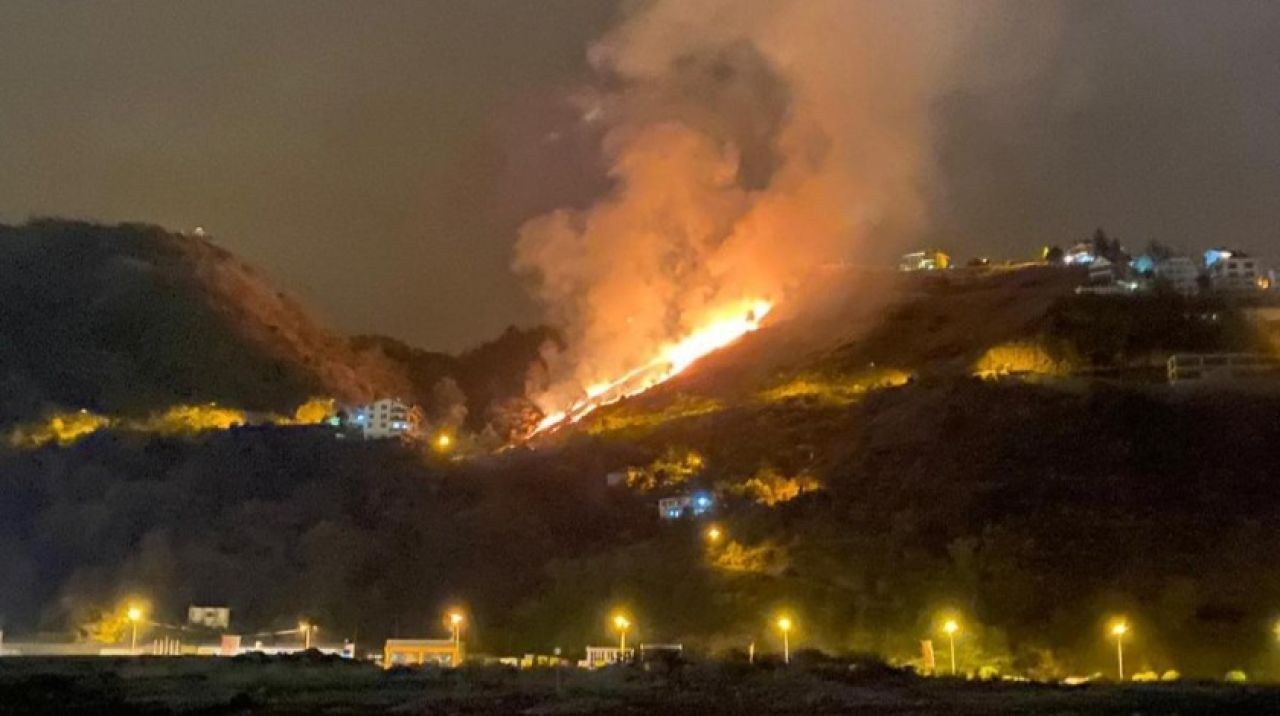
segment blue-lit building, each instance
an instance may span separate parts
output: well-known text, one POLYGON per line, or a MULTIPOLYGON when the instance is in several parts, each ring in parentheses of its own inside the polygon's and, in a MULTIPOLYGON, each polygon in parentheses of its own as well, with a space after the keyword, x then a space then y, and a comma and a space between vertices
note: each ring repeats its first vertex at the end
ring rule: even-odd
POLYGON ((366 405, 353 407, 347 411, 347 426, 357 431, 367 439, 378 439, 415 436, 421 429, 421 411, 397 399, 385 398, 366 405))
POLYGON ((697 491, 676 496, 661 498, 658 502, 659 515, 662 519, 673 520, 688 517, 697 517, 711 512, 716 504, 714 498, 709 492, 697 491))

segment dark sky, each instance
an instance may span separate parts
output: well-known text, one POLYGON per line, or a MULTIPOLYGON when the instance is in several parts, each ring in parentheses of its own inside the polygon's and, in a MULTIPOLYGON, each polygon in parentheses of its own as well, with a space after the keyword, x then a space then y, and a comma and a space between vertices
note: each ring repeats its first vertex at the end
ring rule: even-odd
MULTIPOLYGON (((571 122, 558 98, 586 77, 585 47, 616 18, 613 3, 600 0, 472 0, 391 2, 102 0, 94 2, 4 0, 0 16, 0 219, 19 222, 32 214, 149 221, 184 230, 203 225, 342 331, 387 333, 430 348, 459 349, 494 335, 509 323, 535 321, 538 314, 507 267, 520 220, 562 202, 581 201, 596 181, 584 146, 545 143, 547 133, 571 122)), ((930 182, 936 239, 958 254, 1028 255, 1036 244, 1082 239, 1100 224, 1133 245, 1153 238, 1190 248, 1222 243, 1280 257, 1280 2, 1025 2, 1022 14, 1055 11, 1051 34, 1015 15, 993 24, 990 64, 1031 53, 1025 72, 1011 71, 994 83, 960 86, 937 101, 939 174, 930 182)))

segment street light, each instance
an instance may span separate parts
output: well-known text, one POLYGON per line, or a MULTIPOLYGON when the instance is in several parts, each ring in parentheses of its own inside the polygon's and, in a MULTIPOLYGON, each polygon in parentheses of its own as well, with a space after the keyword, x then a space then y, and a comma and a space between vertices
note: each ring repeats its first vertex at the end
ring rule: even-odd
POLYGON ((435 440, 436 448, 442 451, 448 450, 451 446, 453 441, 451 437, 448 433, 440 433, 435 440))
POLYGON ((1123 652, 1123 640, 1129 629, 1128 625, 1123 621, 1119 621, 1114 623, 1110 630, 1111 635, 1116 638, 1117 646, 1117 664, 1119 681, 1123 681, 1124 677, 1123 652))
POLYGON ((137 606, 130 606, 127 611, 126 615, 131 624, 131 653, 136 655, 137 649, 137 637, 138 623, 143 619, 143 613, 141 608, 137 606))
POLYGON ((943 631, 948 635, 950 649, 951 671, 951 675, 955 676, 957 672, 955 646, 955 635, 959 629, 958 623, 953 619, 948 619, 943 626, 943 631))
POLYGON ((299 632, 302 633, 304 640, 304 649, 309 650, 311 647, 313 632, 318 629, 318 627, 305 621, 300 621, 298 627, 299 632))
POLYGON ((723 538, 724 534, 721 528, 713 525, 706 530, 705 535, 708 542, 712 544, 718 543, 723 538))
POLYGON ((781 632, 783 637, 784 647, 784 663, 790 664, 789 638, 789 633, 793 627, 793 623, 790 617, 783 615, 776 620, 776 625, 781 632))
POLYGON ((454 666, 460 666, 460 631, 465 618, 459 610, 453 610, 448 615, 448 621, 451 629, 454 653, 453 656, 453 662, 454 666))
POLYGON ((630 620, 624 615, 619 613, 614 615, 613 620, 613 625, 619 632, 620 636, 619 657, 619 662, 625 658, 626 633, 631 626, 630 620))

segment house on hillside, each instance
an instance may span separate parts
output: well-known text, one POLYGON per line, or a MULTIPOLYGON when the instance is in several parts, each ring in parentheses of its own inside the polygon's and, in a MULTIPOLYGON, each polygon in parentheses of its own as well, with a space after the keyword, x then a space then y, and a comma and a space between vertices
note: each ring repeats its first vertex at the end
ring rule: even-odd
POLYGON ((1069 265, 1087 265, 1092 263, 1096 257, 1091 243, 1085 242, 1079 242, 1073 246, 1063 254, 1063 263, 1069 265))
POLYGON ((1090 284, 1097 285, 1110 284, 1125 278, 1127 274, 1126 266, 1121 263, 1113 262, 1105 257, 1100 257, 1088 264, 1088 279, 1090 284))
POLYGON ((1270 289, 1270 279, 1257 259, 1241 253, 1223 255, 1208 266, 1207 273, 1213 292, 1241 295, 1245 295, 1270 289))
POLYGON ((714 508, 714 498, 707 492, 695 492, 658 499, 658 509, 660 518, 667 520, 676 520, 687 516, 696 517, 709 513, 714 508))
POLYGON ((950 256, 937 249, 926 249, 921 251, 906 254, 901 257, 899 264, 899 270, 904 272, 942 270, 949 268, 951 264, 950 256))
POLYGON ((383 398, 367 405, 353 407, 347 413, 346 426, 360 432, 365 439, 381 439, 401 437, 416 437, 421 431, 423 417, 421 409, 416 406, 411 406, 396 398, 383 398))
POLYGON ((1171 290, 1184 295, 1194 295, 1199 292, 1199 281, 1200 271, 1190 257, 1176 256, 1157 261, 1153 271, 1156 280, 1168 286, 1171 290))

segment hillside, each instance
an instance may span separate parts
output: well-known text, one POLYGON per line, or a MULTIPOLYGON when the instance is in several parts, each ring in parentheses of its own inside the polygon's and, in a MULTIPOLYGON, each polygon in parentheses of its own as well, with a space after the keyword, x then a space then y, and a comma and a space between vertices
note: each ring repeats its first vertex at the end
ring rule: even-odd
POLYGON ((0 226, 0 411, 0 424, 31 418, 55 406, 115 415, 138 415, 177 404, 219 402, 245 409, 289 413, 311 395, 328 395, 344 400, 359 400, 401 390, 407 383, 389 362, 351 350, 342 339, 318 327, 292 299, 271 287, 255 270, 209 240, 142 225, 100 226, 81 222, 40 220, 17 226, 0 226))
POLYGON ((294 299, 274 288, 259 272, 209 239, 136 224, 109 226, 63 220, 38 220, 16 226, 0 225, 0 387, 0 427, 33 420, 54 410, 81 410, 116 417, 141 417, 181 405, 215 403, 242 410, 292 415, 295 408, 312 396, 334 397, 340 404, 397 395, 428 408, 434 421, 457 419, 478 432, 492 423, 502 436, 524 417, 524 380, 545 342, 557 340, 549 329, 510 330, 495 340, 458 356, 419 350, 382 336, 345 338, 320 327, 294 299))
MULTIPOLYGON (((1151 367, 1169 350, 1250 348, 1260 340, 1233 307, 1169 296, 1103 300, 1071 294, 1072 274, 1034 268, 939 284, 884 275, 859 282, 832 276, 847 291, 790 315, 699 363, 657 390, 607 408, 534 444, 465 461, 426 457, 400 445, 341 440, 318 428, 238 429, 180 438, 102 432, 68 447, 0 450, 0 568, 17 578, 0 582, 0 617, 10 633, 85 628, 129 595, 142 595, 168 614, 193 601, 229 604, 244 631, 278 628, 305 614, 335 633, 370 639, 428 634, 441 608, 462 602, 470 612, 473 647, 496 654, 568 649, 613 638, 601 627, 610 609, 624 605, 636 619, 639 639, 682 641, 692 650, 776 649, 767 617, 784 608, 797 617, 796 644, 836 651, 875 651, 898 663, 913 663, 945 610, 965 620, 959 654, 968 667, 1044 677, 1105 669, 1113 655, 1101 633, 1106 618, 1123 612, 1134 626, 1133 669, 1217 676, 1232 668, 1280 675, 1269 631, 1280 583, 1270 557, 1280 545, 1265 527, 1280 520, 1280 489, 1271 478, 1280 396, 1268 393, 1176 394, 1150 377, 1151 367), (715 494, 721 541, 705 540, 708 520, 660 521, 655 501, 695 488, 715 494), (621 471, 627 485, 609 487, 604 476, 621 471)), ((466 358, 448 359, 367 337, 356 344, 383 353, 421 392, 446 375, 467 386, 466 358)), ((517 357, 545 336, 511 331, 479 365, 508 366, 489 382, 505 392, 528 372, 517 357)))

